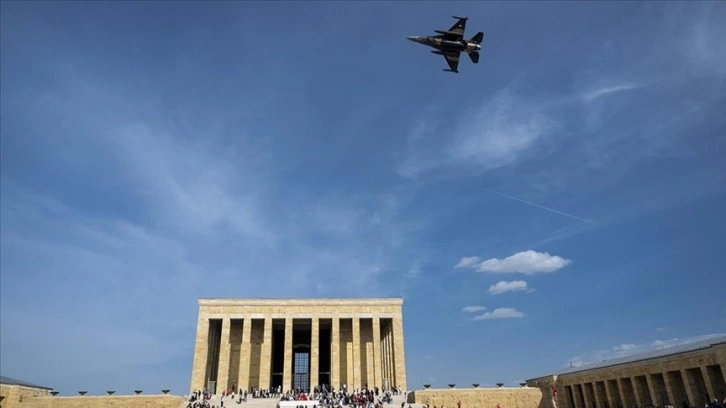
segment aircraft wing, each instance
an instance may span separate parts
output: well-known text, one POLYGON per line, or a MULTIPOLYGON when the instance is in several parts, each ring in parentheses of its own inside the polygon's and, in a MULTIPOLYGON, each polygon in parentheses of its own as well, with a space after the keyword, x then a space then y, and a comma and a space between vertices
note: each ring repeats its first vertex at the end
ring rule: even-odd
POLYGON ((445 39, 450 40, 460 40, 463 38, 465 31, 467 18, 458 18, 457 22, 444 34, 445 39))
POLYGON ((444 58, 445 58, 449 66, 451 72, 458 72, 458 68, 460 56, 460 53, 452 54, 454 53, 450 54, 444 54, 444 58))

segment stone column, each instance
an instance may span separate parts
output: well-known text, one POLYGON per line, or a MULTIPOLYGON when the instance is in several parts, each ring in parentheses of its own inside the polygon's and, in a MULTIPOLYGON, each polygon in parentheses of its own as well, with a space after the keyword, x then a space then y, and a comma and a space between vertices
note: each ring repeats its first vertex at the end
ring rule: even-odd
POLYGON ((675 401, 675 396, 672 389, 670 376, 667 371, 663 371, 662 374, 664 381, 667 393, 669 400, 669 404, 675 407, 680 405, 679 403, 675 401))
POLYGON ((557 402, 559 407, 564 408, 577 408, 573 405, 572 400, 574 400, 574 393, 571 385, 567 385, 563 383, 557 386, 559 390, 557 402), (569 397, 572 396, 572 398, 569 397))
POLYGON ((264 331, 263 342, 261 352, 260 372, 259 379, 259 388, 262 390, 266 390, 270 388, 271 370, 272 348, 272 317, 265 317, 264 322, 264 331))
POLYGON ((628 396, 625 392, 625 387, 623 387, 623 380, 622 378, 618 378, 618 391, 620 391, 620 400, 623 404, 623 408, 629 408, 633 406, 633 405, 632 401, 628 401, 628 396))
POLYGON ((238 379, 239 384, 236 387, 249 391, 250 386, 249 383, 251 348, 251 336, 252 318, 245 318, 243 322, 243 335, 240 350, 240 363, 238 379))
POLYGON ((385 352, 384 356, 385 362, 385 374, 388 381, 388 389, 390 390, 393 386, 395 380, 393 375, 392 352, 392 343, 391 339, 392 334, 390 325, 388 325, 385 334, 384 340, 385 352))
POLYGON ((696 400, 696 395, 700 394, 703 390, 694 390, 693 387, 695 384, 695 380, 693 381, 690 380, 691 377, 684 368, 680 370, 683 384, 685 388, 687 396, 689 400, 689 403, 694 405, 698 402, 696 400))
POLYGON ((575 408, 587 408, 582 406, 583 402, 583 392, 582 388, 580 384, 573 384, 572 387, 574 400, 575 402, 575 408))
POLYGON ((222 324, 221 337, 218 369, 216 387, 216 393, 220 394, 229 388, 228 380, 230 357, 230 348, 231 344, 230 333, 231 318, 222 318, 222 324))
POLYGON ((618 408, 618 406, 616 396, 612 389, 610 382, 606 379, 604 382, 608 404, 610 408, 618 408))
POLYGON ((317 385, 318 387, 319 379, 318 375, 319 373, 319 318, 313 315, 311 323, 311 340, 310 363, 310 391, 312 392, 317 385))
POLYGON ((629 378, 631 383, 634 396, 636 403, 639 408, 643 408, 645 406, 645 402, 641 400, 641 395, 640 386, 638 383, 637 377, 635 376, 629 378))
POLYGON ((397 317, 393 319, 394 366, 395 380, 395 385, 399 387, 403 390, 407 390, 405 366, 404 343, 404 338, 402 318, 397 317))
POLYGON ((190 393, 196 390, 203 390, 205 386, 208 349, 209 320, 200 313, 198 320, 193 361, 192 378, 190 389, 190 393))
POLYGON ((381 385, 383 388, 385 384, 384 381, 385 379, 389 379, 390 384, 390 375, 388 372, 388 356, 387 331, 384 327, 382 335, 381 350, 382 359, 381 362, 382 379, 381 377, 381 385))
POLYGON ((374 365, 373 386, 382 387, 382 368, 381 364, 382 362, 381 347, 380 324, 380 320, 378 316, 374 316, 372 325, 373 335, 373 361, 374 365))
POLYGON ((293 351, 293 319, 289 317, 285 319, 284 357, 284 362, 282 386, 282 392, 284 393, 289 390, 293 389, 292 381, 293 351))
POLYGON ((602 398, 603 397, 600 392, 597 381, 592 383, 593 388, 593 392, 597 408, 603 408, 606 406, 605 405, 602 398))
POLYGON ((584 404, 585 408, 592 408, 592 401, 590 400, 590 396, 588 392, 587 382, 582 382, 580 386, 581 391, 583 396, 584 404))
POLYGON ((706 389, 708 393, 709 398, 709 402, 711 402, 716 396, 715 390, 713 388, 713 384, 711 381, 710 375, 708 372, 707 367, 701 365, 700 369, 705 383, 706 389))
POLYGON ((364 334, 362 332, 362 339, 365 338, 366 342, 362 341, 362 346, 363 350, 362 352, 365 356, 365 369, 364 384, 368 384, 368 387, 373 388, 375 383, 374 372, 373 352, 372 335, 372 324, 370 325, 366 325, 367 330, 370 330, 370 335, 364 334), (369 337, 372 341, 368 342, 369 337))
POLYGON ((660 401, 660 397, 659 399, 660 394, 655 392, 655 388, 653 384, 653 381, 650 374, 646 373, 645 377, 652 403, 654 406, 658 406, 663 404, 663 401, 660 401))
POLYGON ((358 389, 362 388, 361 379, 361 366, 360 323, 360 319, 357 317, 353 317, 352 322, 353 352, 352 350, 353 357, 352 362, 353 372, 353 379, 351 383, 351 391, 354 389, 358 389))
POLYGON ((331 375, 331 386, 337 391, 341 390, 340 389, 340 319, 336 315, 332 320, 331 331, 331 375))

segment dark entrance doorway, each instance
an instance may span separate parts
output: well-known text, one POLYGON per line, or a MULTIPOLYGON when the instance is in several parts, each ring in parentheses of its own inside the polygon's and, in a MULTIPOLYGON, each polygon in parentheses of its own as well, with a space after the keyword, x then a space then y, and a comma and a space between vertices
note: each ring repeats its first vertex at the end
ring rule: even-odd
POLYGON ((304 392, 309 392, 309 386, 310 370, 309 372, 310 353, 306 350, 302 350, 294 352, 294 374, 293 385, 294 389, 298 389, 304 392))

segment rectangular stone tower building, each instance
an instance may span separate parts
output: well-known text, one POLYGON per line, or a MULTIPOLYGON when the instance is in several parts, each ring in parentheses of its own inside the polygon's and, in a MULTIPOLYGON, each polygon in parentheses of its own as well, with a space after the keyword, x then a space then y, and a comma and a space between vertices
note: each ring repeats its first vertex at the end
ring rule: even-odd
POLYGON ((208 389, 217 393, 227 390, 273 389, 279 386, 283 392, 292 389, 302 389, 308 392, 318 385, 326 385, 337 390, 346 385, 349 391, 367 386, 388 389, 395 386, 406 390, 406 379, 402 311, 403 300, 399 298, 378 299, 198 299, 199 311, 190 390, 208 389))

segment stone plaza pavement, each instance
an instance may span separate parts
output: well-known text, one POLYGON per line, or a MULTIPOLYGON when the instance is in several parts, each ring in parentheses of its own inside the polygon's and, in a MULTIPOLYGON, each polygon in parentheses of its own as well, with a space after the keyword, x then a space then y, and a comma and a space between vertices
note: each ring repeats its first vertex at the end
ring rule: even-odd
MULTIPOLYGON (((237 405, 236 401, 232 401, 229 397, 224 399, 224 408, 275 408, 279 400, 275 398, 267 399, 257 398, 248 398, 248 401, 237 405)), ((406 395, 397 395, 393 397, 393 402, 390 404, 385 404, 383 408, 400 408, 401 404, 406 399, 406 395)), ((221 396, 214 396, 211 400, 212 405, 218 408, 220 407, 221 396)), ((409 408, 409 405, 413 408, 423 408, 422 404, 406 404, 404 408, 409 408)), ((179 408, 186 408, 188 403, 184 402, 179 408)))

